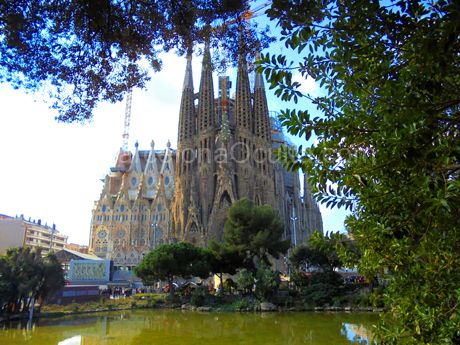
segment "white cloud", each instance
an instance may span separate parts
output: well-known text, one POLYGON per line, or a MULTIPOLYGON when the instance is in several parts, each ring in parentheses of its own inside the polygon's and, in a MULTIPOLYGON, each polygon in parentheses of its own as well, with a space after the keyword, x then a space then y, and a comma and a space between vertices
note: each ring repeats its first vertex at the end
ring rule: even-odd
MULTIPOLYGON (((102 186, 101 180, 108 172, 122 143, 125 103, 111 104, 103 103, 96 109, 93 121, 85 125, 57 123, 54 119, 56 113, 48 108, 42 101, 45 97, 27 94, 20 90, 14 90, 7 85, 0 85, 0 102, 2 106, 2 124, 0 128, 0 145, 3 149, 3 157, 0 173, 0 213, 12 216, 24 214, 25 217, 56 225, 58 230, 70 236, 68 241, 84 244, 88 243, 92 207, 95 200, 99 198, 102 186)), ((161 72, 153 74, 147 90, 134 90, 133 95, 129 147, 133 148, 135 141, 139 141, 139 149, 149 149, 151 140, 155 140, 156 148, 164 148, 168 139, 175 148, 177 140, 178 117, 181 92, 185 68, 185 60, 173 54, 164 55, 164 67, 161 72)), ((199 84, 201 58, 196 58, 194 63, 195 90, 199 84)))
MULTIPOLYGON (((99 197, 102 187, 101 179, 109 172, 109 168, 114 164, 116 155, 122 143, 125 103, 112 104, 101 103, 95 111, 93 121, 84 125, 58 123, 53 119, 57 114, 43 103, 44 96, 27 94, 20 90, 14 90, 6 84, 0 84, 0 102, 2 106, 2 123, 0 127, 0 145, 4 154, 0 171, 0 213, 12 216, 19 215, 51 224, 55 223, 59 231, 69 236, 69 242, 88 244, 92 206, 99 197)), ((180 100, 186 64, 185 59, 172 53, 162 54, 163 62, 163 71, 151 75, 152 79, 147 85, 147 90, 134 90, 133 94, 129 143, 129 148, 133 149, 135 141, 139 141, 139 148, 149 150, 152 138, 157 149, 165 147, 168 140, 176 148, 180 100)), ((195 92, 198 92, 201 68, 201 57, 194 57, 192 66, 195 92)), ((214 77, 216 95, 217 77, 214 77)))

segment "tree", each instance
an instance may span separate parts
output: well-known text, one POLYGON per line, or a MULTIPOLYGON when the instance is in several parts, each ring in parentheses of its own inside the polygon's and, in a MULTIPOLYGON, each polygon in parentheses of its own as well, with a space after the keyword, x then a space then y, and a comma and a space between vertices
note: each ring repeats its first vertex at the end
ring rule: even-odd
POLYGON ((67 122, 88 120, 92 117, 92 111, 100 101, 119 102, 125 93, 133 87, 143 88, 149 78, 145 62, 157 72, 161 67, 160 52, 176 48, 179 54, 193 51, 193 43, 200 44, 207 40, 219 51, 223 52, 221 61, 237 61, 235 55, 239 52, 241 35, 245 36, 243 41, 254 48, 255 36, 255 26, 248 30, 241 30, 249 4, 245 1, 207 0, 161 1, 104 1, 98 0, 58 1, 31 0, 27 1, 0 1, 0 30, 2 34, 0 41, 0 81, 29 90, 44 90, 50 93, 53 106, 59 113, 58 120, 67 122))
POLYGON ((329 206, 344 207, 352 212, 346 223, 347 229, 362 253, 358 269, 369 277, 388 271, 390 275, 390 284, 385 293, 389 309, 377 330, 376 338, 384 344, 447 344, 460 343, 459 293, 460 279, 460 227, 458 220, 460 205, 459 93, 460 87, 460 10, 458 2, 448 1, 327 1, 292 1, 276 0, 268 14, 279 23, 286 47, 297 53, 299 64, 291 63, 285 55, 264 55, 259 68, 268 78, 271 86, 282 99, 309 103, 317 110, 287 109, 281 113, 281 121, 290 133, 308 140, 315 136, 315 143, 305 145, 295 152, 286 148, 279 150, 278 157, 290 168, 303 170, 309 175, 318 199, 329 206), (315 96, 302 94, 293 74, 298 72, 304 77, 311 76, 322 86, 322 94, 315 96))
POLYGON ((176 277, 188 278, 192 276, 198 276, 202 278, 206 278, 210 275, 211 268, 208 255, 203 249, 185 242, 170 244, 163 244, 145 256, 141 263, 135 269, 136 275, 142 279, 147 284, 151 284, 158 280, 163 280, 167 281, 170 287, 170 293, 172 297, 174 293, 173 279, 176 277))
POLYGON ((310 298, 313 303, 318 304, 323 304, 331 302, 333 298, 340 294, 340 287, 344 281, 341 276, 335 269, 345 266, 339 255, 339 250, 342 249, 342 243, 349 241, 344 234, 337 233, 335 234, 325 235, 321 232, 314 232, 311 236, 307 244, 303 244, 298 246, 293 249, 289 257, 290 262, 297 269, 292 276, 292 280, 298 289, 302 291, 307 298, 310 298), (319 269, 313 272, 308 276, 303 272, 306 265, 319 269))
POLYGON ((44 258, 42 258, 40 251, 35 251, 28 248, 15 248, 8 250, 6 254, 0 257, 0 311, 7 313, 16 313, 27 312, 31 307, 33 308, 32 302, 37 300, 41 306, 46 297, 64 286, 64 274, 61 266, 54 255, 51 254, 44 258))
POLYGON ((252 202, 244 198, 234 203, 229 210, 227 220, 224 227, 224 244, 237 250, 244 258, 243 266, 249 268, 255 271, 261 263, 269 264, 269 256, 276 258, 281 254, 286 253, 289 247, 289 241, 282 239, 284 231, 284 227, 283 223, 275 210, 268 205, 256 206, 252 202))
MULTIPOLYGON (((294 248, 293 249, 289 257, 289 260, 292 265, 298 269, 304 268, 306 266, 315 267, 320 269, 323 271, 332 271, 336 268, 341 267, 342 265, 334 245, 329 240, 328 246, 320 248, 316 246, 311 243, 307 244, 302 244, 294 248)), ((316 234, 321 234, 317 232, 316 234)))
POLYGON ((294 267, 298 269, 302 269, 306 266, 313 266, 319 268, 323 271, 331 271, 341 267, 355 267, 359 261, 361 254, 354 240, 350 239, 347 235, 338 232, 329 234, 316 231, 309 238, 308 243, 299 245, 292 250, 289 256, 289 260, 294 267))
POLYGON ((58 291, 64 287, 65 283, 63 270, 61 265, 54 253, 49 253, 46 257, 41 268, 41 278, 38 284, 35 289, 36 293, 36 299, 40 306, 40 308, 47 297, 58 291))
POLYGON ((243 267, 244 260, 244 256, 239 252, 237 248, 232 248, 224 243, 220 243, 213 241, 209 243, 208 249, 210 253, 211 270, 214 274, 218 275, 220 282, 221 287, 223 283, 223 275, 224 273, 232 275, 236 273, 238 269, 243 267))

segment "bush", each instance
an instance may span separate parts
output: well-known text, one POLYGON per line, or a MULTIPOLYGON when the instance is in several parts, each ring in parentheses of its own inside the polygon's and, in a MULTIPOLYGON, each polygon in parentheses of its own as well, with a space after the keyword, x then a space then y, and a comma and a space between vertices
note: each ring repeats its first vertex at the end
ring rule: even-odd
POLYGON ((320 306, 331 303, 333 298, 336 297, 338 292, 337 287, 329 283, 317 282, 319 283, 312 284, 304 290, 303 294, 304 294, 306 300, 311 302, 315 305, 320 306))
POLYGON ((365 290, 359 290, 357 291, 349 297, 348 302, 349 302, 351 306, 360 307, 366 307, 371 306, 370 295, 369 291, 367 289, 365 290))
POLYGON ((252 292, 253 287, 254 283, 254 277, 251 271, 250 271, 246 269, 241 269, 239 272, 236 283, 239 289, 245 292, 252 292))
POLYGON ((260 298, 265 300, 269 300, 277 291, 280 285, 280 281, 279 272, 275 272, 269 267, 265 266, 261 266, 256 273, 256 295, 260 298))
POLYGON ((208 302, 209 298, 209 293, 206 287, 202 286, 198 286, 197 288, 193 289, 190 295, 190 302, 193 306, 198 307, 205 305, 208 302))
POLYGON ((324 283, 329 284, 333 286, 338 288, 339 287, 343 284, 343 280, 341 276, 341 275, 334 271, 327 271, 325 272, 314 272, 312 275, 310 280, 311 284, 324 283))
POLYGON ((230 278, 229 278, 225 280, 223 284, 224 292, 229 294, 233 292, 233 290, 237 289, 238 285, 230 278))
POLYGON ((310 283, 310 277, 305 274, 307 273, 303 272, 295 272, 291 274, 290 279, 296 288, 296 289, 300 291, 306 288, 310 283))
POLYGON ((180 302, 180 297, 176 295, 171 296, 170 294, 167 294, 164 299, 165 303, 168 304, 172 305, 173 304, 179 304, 180 302))
POLYGON ((234 302, 232 305, 233 309, 238 311, 245 310, 254 310, 256 305, 255 301, 251 298, 244 297, 234 302))

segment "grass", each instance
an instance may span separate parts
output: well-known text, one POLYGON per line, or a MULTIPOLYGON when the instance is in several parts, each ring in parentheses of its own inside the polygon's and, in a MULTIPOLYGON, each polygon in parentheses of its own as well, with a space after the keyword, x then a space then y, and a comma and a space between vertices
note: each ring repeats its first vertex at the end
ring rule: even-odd
POLYGON ((59 315, 75 313, 83 313, 114 310, 152 308, 164 303, 166 295, 162 294, 139 294, 126 298, 112 299, 102 298, 98 301, 92 301, 77 303, 73 303, 65 305, 49 304, 42 305, 41 313, 45 315, 59 315))
MULTIPOLYGON (((259 309, 259 303, 253 298, 244 297, 235 295, 215 296, 207 296, 199 305, 192 300, 191 295, 187 296, 183 296, 175 295, 172 300, 168 294, 159 294, 145 293, 143 294, 137 294, 126 298, 112 299, 102 298, 97 301, 75 303, 64 305, 45 304, 42 308, 41 313, 42 316, 59 316, 78 313, 88 313, 104 311, 133 309, 154 308, 162 307, 171 308, 180 308, 182 304, 191 304, 195 307, 201 305, 208 306, 223 311, 255 311, 259 309)), ((311 310, 316 306, 323 306, 323 304, 316 304, 311 299, 301 295, 296 295, 284 294, 273 298, 272 302, 279 306, 288 310, 311 310)), ((336 296, 333 300, 331 304, 326 304, 335 307, 344 307, 348 306, 357 307, 362 307, 369 306, 369 292, 365 289, 359 290, 344 296, 336 296)))

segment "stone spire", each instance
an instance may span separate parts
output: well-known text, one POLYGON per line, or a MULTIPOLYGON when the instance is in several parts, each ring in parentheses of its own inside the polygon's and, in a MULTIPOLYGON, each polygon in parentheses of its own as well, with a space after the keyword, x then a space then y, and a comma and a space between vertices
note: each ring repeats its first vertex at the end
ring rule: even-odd
MULTIPOLYGON (((129 200, 134 201, 138 196, 139 188, 141 179, 143 173, 138 148, 138 144, 136 141, 135 148, 135 153, 132 160, 130 167, 127 174, 123 178, 123 182, 126 186, 128 192, 129 200)), ((123 190, 123 183, 122 188, 123 190)))
POLYGON ((192 137, 195 133, 195 116, 194 97, 194 93, 192 71, 192 55, 190 52, 187 57, 187 62, 181 100, 179 119, 178 144, 179 148, 184 142, 184 141, 192 137))
POLYGON ((173 197, 174 187, 175 171, 174 167, 173 154, 171 148, 171 144, 169 140, 168 140, 166 149, 164 155, 162 166, 159 175, 163 177, 163 182, 165 190, 166 196, 169 200, 173 197))
POLYGON ((215 113, 214 108, 214 95, 212 73, 212 69, 211 58, 210 54, 209 43, 206 43, 202 65, 202 70, 201 77, 199 94, 198 113, 198 132, 202 132, 209 128, 212 129, 214 126, 215 121, 214 116, 215 113))
POLYGON ((248 75, 247 64, 246 59, 244 55, 240 55, 238 66, 236 88, 235 104, 234 108, 236 123, 236 127, 239 129, 245 129, 251 132, 253 126, 251 112, 252 114, 251 103, 251 95, 248 75))
POLYGON ((151 149, 148 156, 144 171, 144 198, 152 199, 155 195, 157 190, 157 186, 159 179, 160 174, 157 163, 156 158, 154 147, 154 142, 152 139, 151 144, 151 149))
MULTIPOLYGON (((271 134, 268 107, 263 78, 262 74, 258 72, 255 73, 254 94, 254 134, 258 137, 264 139, 269 142, 271 141, 271 134)), ((257 51, 256 60, 260 60, 260 55, 257 51)))
POLYGON ((139 155, 138 148, 138 142, 136 142, 135 147, 135 153, 130 166, 129 171, 129 172, 140 173, 142 172, 142 169, 139 155))
POLYGON ((155 158, 155 149, 154 151, 155 144, 153 139, 151 142, 151 149, 149 153, 145 167, 144 174, 146 175, 150 173, 154 173, 158 171, 157 166, 155 158))

